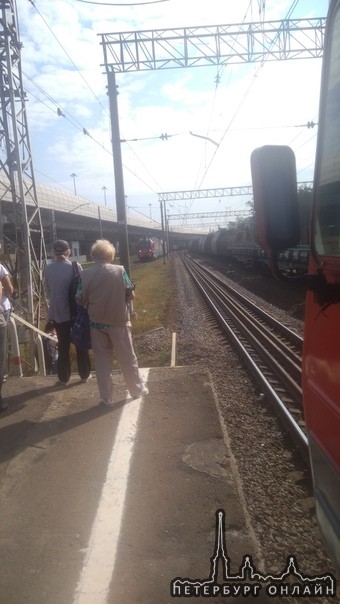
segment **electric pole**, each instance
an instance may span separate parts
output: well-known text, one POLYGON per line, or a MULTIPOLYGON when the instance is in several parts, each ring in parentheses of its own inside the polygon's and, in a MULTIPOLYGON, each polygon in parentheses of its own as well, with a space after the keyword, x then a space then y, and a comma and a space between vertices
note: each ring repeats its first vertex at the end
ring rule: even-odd
MULTIPOLYGON (((42 296, 42 274, 46 260, 46 252, 40 212, 37 197, 30 145, 26 112, 26 102, 22 79, 21 54, 21 44, 19 35, 16 0, 0 0, 1 21, 0 28, 0 144, 2 151, 0 158, 0 180, 5 190, 0 200, 7 196, 11 198, 13 206, 13 227, 6 241, 16 248, 16 268, 13 280, 18 293, 20 307, 17 312, 33 325, 39 326, 42 296)), ((2 254, 4 251, 4 238, 0 243, 2 254)))

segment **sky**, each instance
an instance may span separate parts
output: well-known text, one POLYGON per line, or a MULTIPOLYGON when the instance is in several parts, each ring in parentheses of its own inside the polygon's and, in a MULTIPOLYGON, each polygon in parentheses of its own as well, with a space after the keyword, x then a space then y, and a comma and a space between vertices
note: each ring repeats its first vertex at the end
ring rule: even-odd
MULTIPOLYGON (((321 59, 309 59, 233 65, 219 71, 216 66, 143 71, 117 74, 120 136, 128 142, 121 143, 127 213, 155 224, 160 220, 159 193, 187 190, 251 185, 250 156, 253 149, 264 144, 285 144, 291 146, 296 155, 298 181, 312 181, 317 128, 307 128, 307 122, 317 123, 320 86, 321 59), (168 140, 161 140, 161 134, 168 134, 168 140)), ((182 0, 174 0, 130 6, 131 0, 122 0, 115 6, 108 0, 97 0, 96 4, 78 0, 17 0, 17 6, 22 52, 22 65, 31 149, 36 182, 70 192, 101 205, 116 208, 109 105, 103 51, 99 34, 139 30, 279 20, 283 20, 294 5, 291 18, 296 19, 327 16, 328 0, 182 0)), ((167 202, 170 228, 178 224, 171 215, 245 209, 249 196, 167 202)), ((222 223, 220 218, 201 221, 201 226, 222 223)), ((186 224, 198 223, 188 218, 186 224)))

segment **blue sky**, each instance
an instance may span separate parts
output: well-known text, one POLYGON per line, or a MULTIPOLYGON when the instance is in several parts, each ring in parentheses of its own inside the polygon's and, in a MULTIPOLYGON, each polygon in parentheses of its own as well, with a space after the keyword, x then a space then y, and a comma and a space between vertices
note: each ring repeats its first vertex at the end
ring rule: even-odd
MULTIPOLYGON (((317 120, 321 61, 317 59, 304 60, 267 62, 261 69, 258 64, 231 66, 224 70, 219 86, 215 85, 217 67, 151 71, 117 75, 119 113, 121 137, 128 139, 153 139, 122 144, 125 189, 129 213, 159 221, 158 193, 185 189, 242 186, 251 184, 249 155, 256 146, 272 143, 292 145, 297 157, 298 181, 312 180, 317 128, 309 129, 302 125, 317 120), (220 143, 218 150, 213 144, 190 135, 190 131, 207 136, 220 143), (158 138, 163 132, 171 136, 167 142, 158 138)), ((104 204, 104 186, 108 205, 115 208, 113 163, 111 150, 109 110, 99 33, 231 23, 265 20, 283 19, 294 4, 293 18, 322 17, 327 14, 328 0, 261 0, 208 0, 173 0, 142 6, 99 6, 73 0, 34 0, 34 6, 27 0, 17 0, 22 49, 22 60, 30 136, 36 181, 73 192, 72 173, 76 174, 77 194, 99 204, 104 204), (259 4, 265 5, 265 12, 259 15, 259 4), (84 127, 92 136, 83 135, 84 127), (65 117, 57 115, 58 107, 65 117)), ((175 203, 169 213, 211 211, 244 208, 245 197, 175 203)))

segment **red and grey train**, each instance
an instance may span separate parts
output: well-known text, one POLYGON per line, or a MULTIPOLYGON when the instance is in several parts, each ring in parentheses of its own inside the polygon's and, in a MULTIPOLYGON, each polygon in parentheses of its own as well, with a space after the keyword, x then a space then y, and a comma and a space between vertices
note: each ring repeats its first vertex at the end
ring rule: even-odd
MULTIPOLYGON (((317 516, 326 544, 338 570, 340 569, 340 348, 340 106, 339 101, 340 79, 340 0, 331 0, 326 27, 320 101, 310 234, 310 249, 308 265, 304 344, 302 367, 302 387, 317 516)), ((284 249, 293 248, 298 241, 300 228, 297 201, 296 169, 294 153, 289 147, 268 145, 257 149, 252 154, 251 161, 255 211, 259 240, 262 246, 275 262, 284 249)))
POLYGON ((158 238, 144 237, 137 242, 136 246, 136 250, 138 258, 141 262, 151 261, 161 256, 162 254, 162 241, 158 238))

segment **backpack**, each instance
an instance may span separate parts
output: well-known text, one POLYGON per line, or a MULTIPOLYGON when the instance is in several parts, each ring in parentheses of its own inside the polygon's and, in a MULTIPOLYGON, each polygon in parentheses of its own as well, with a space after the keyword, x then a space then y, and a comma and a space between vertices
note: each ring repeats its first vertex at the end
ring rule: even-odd
POLYGON ((80 272, 78 264, 76 261, 72 261, 72 266, 73 274, 72 281, 69 287, 69 299, 70 315, 71 321, 75 320, 77 313, 78 305, 76 301, 76 295, 78 287, 80 276, 80 272))

